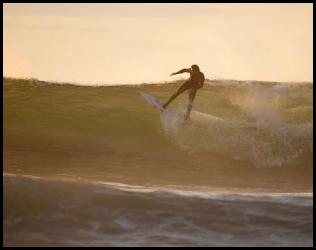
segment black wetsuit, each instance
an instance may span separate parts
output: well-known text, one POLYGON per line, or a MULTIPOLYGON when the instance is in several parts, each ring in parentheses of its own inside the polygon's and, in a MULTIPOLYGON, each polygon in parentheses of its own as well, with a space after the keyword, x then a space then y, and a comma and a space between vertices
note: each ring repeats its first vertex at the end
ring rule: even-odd
POLYGON ((190 73, 190 78, 183 83, 179 88, 176 93, 172 95, 169 99, 163 106, 165 109, 169 103, 179 95, 185 91, 190 89, 189 96, 189 104, 188 111, 186 116, 188 117, 191 109, 192 108, 192 104, 196 94, 197 90, 198 89, 202 88, 204 84, 205 78, 203 73, 199 71, 195 73, 192 73, 191 69, 183 69, 171 75, 173 75, 188 72, 186 73, 190 73))
POLYGON ((204 84, 205 78, 204 74, 202 72, 198 72, 194 74, 191 73, 193 72, 189 69, 183 69, 179 71, 174 74, 186 73, 184 72, 190 73, 190 78, 183 83, 180 87, 178 91, 182 92, 188 89, 194 89, 196 90, 202 88, 204 84))

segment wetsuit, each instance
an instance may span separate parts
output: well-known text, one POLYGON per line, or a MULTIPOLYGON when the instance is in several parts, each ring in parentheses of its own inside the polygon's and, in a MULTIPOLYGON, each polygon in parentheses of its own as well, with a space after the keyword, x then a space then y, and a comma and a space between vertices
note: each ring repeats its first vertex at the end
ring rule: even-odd
POLYGON ((198 72, 194 74, 193 75, 191 69, 183 69, 173 74, 177 74, 186 73, 184 72, 190 73, 190 78, 183 83, 180 87, 177 92, 179 92, 181 93, 186 90, 190 89, 194 89, 196 90, 202 88, 204 84, 205 78, 204 74, 202 72, 198 72))
POLYGON ((205 78, 203 73, 199 71, 195 73, 192 72, 191 69, 183 69, 171 75, 173 75, 188 72, 186 73, 190 73, 190 78, 183 83, 180 87, 175 94, 173 94, 170 98, 162 107, 166 108, 168 104, 180 94, 186 90, 190 90, 189 95, 189 103, 188 114, 187 112, 188 116, 192 107, 192 104, 196 94, 197 90, 198 89, 202 88, 204 84, 205 78))

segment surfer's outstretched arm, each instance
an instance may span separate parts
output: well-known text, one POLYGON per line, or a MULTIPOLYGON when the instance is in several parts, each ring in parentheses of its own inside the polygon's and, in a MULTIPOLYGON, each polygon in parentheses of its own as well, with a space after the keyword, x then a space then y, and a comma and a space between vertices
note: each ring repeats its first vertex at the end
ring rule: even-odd
POLYGON ((177 72, 171 74, 170 76, 183 73, 189 73, 192 71, 189 69, 183 69, 181 70, 180 70, 177 72))

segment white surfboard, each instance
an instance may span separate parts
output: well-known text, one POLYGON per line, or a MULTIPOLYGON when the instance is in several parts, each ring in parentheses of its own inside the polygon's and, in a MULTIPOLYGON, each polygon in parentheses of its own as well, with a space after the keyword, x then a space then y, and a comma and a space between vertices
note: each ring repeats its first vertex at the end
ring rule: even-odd
POLYGON ((163 107, 163 103, 157 98, 151 95, 144 92, 140 92, 140 93, 147 102, 159 112, 161 113, 160 118, 162 120, 163 124, 168 123, 169 125, 170 121, 172 124, 184 123, 185 122, 184 118, 184 114, 176 109, 172 108, 170 105, 168 106, 164 109, 163 107))
POLYGON ((175 112, 175 111, 172 107, 168 106, 165 110, 163 107, 163 103, 157 98, 151 95, 144 92, 140 92, 140 93, 147 102, 159 112, 161 113, 164 112, 175 112))

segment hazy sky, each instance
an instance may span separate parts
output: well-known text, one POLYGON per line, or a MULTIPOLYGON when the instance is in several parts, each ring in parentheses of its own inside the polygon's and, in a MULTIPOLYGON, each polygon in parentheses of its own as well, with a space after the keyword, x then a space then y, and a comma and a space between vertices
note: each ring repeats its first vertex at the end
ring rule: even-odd
POLYGON ((4 4, 4 76, 33 77, 43 80, 97 84, 118 83, 134 83, 164 81, 188 76, 169 77, 170 73, 197 63, 208 79, 221 78, 253 80, 292 81, 312 81, 313 72, 312 68, 313 60, 312 56, 313 44, 312 32, 313 4, 161 4, 56 4, 4 4))

